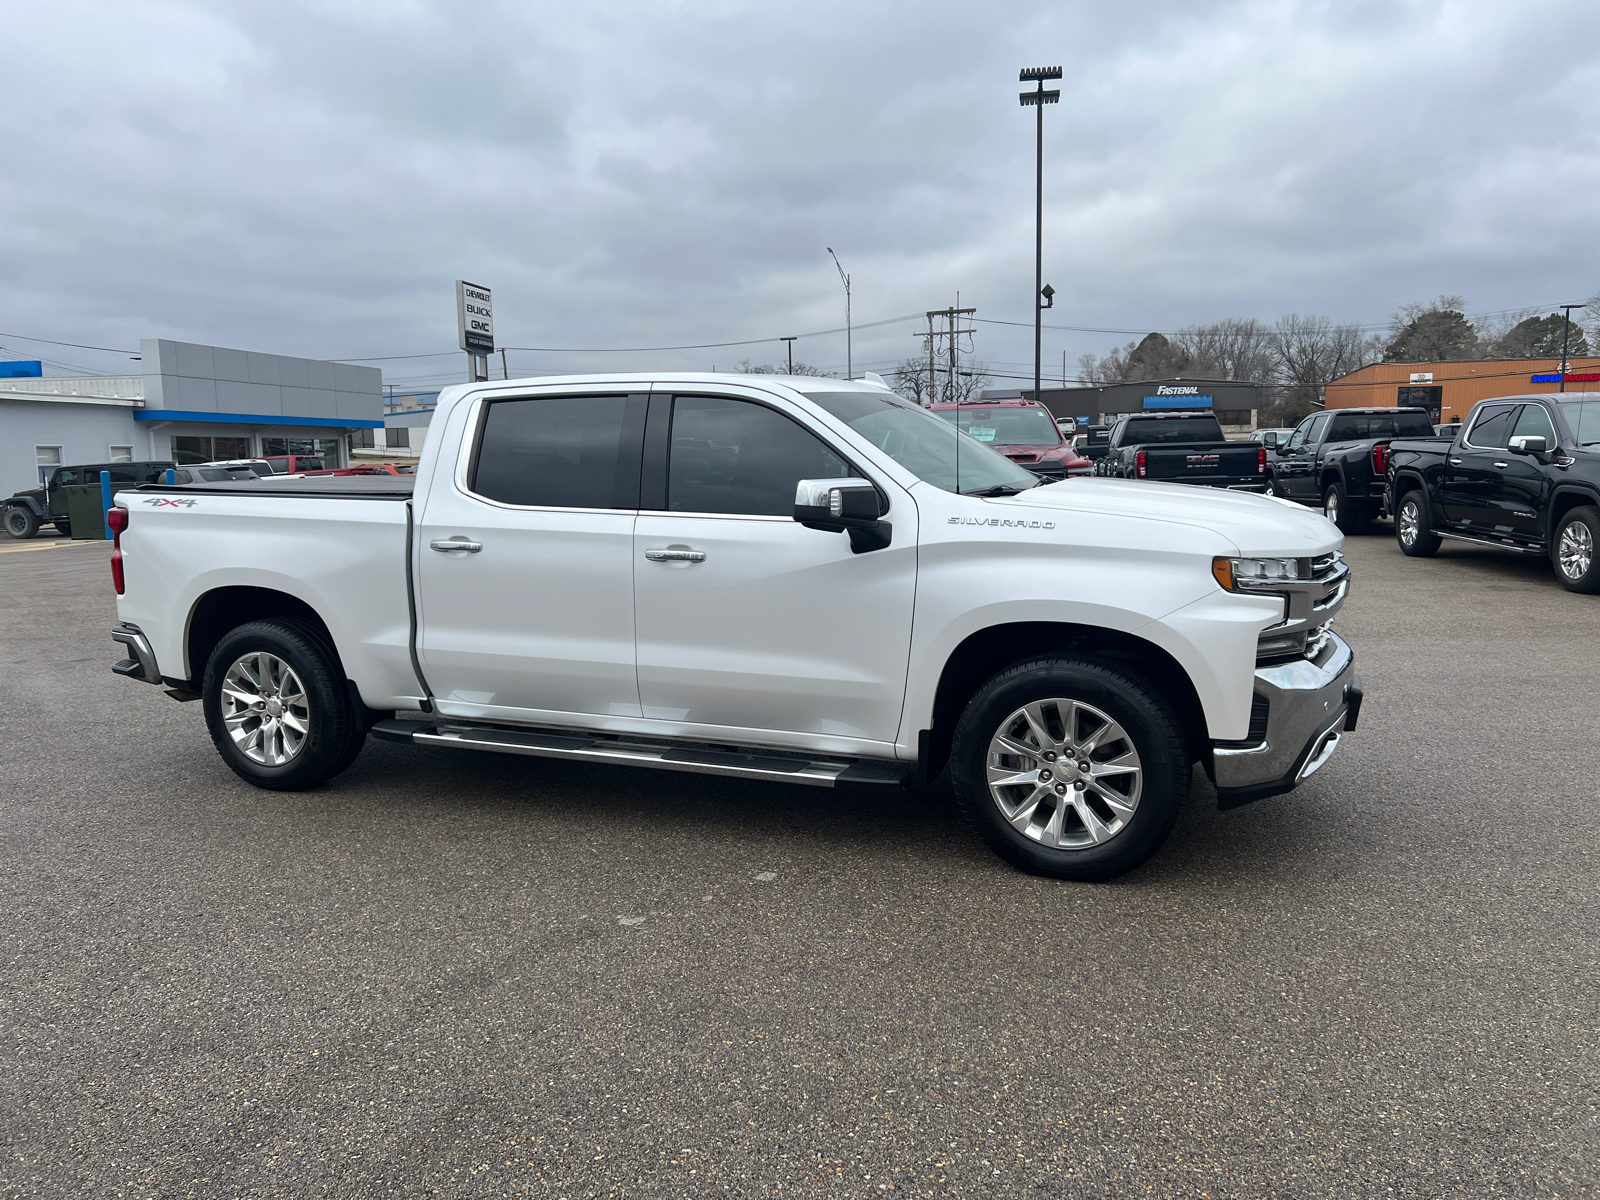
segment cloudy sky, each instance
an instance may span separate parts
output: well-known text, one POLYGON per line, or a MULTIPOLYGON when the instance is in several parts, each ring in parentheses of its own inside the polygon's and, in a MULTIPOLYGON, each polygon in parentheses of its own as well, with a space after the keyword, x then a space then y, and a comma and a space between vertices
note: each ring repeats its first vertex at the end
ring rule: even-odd
MULTIPOLYGON (((28 337, 122 349, 152 335, 333 359, 436 354, 381 362, 388 379, 412 386, 460 378, 452 281, 463 277, 494 288, 498 341, 512 347, 513 374, 780 361, 781 344, 640 353, 573 352, 799 336, 797 359, 843 370, 843 288, 824 247, 833 246, 853 278, 855 322, 864 326, 955 302, 978 306, 974 351, 1001 373, 1031 371, 1031 329, 988 321, 1031 322, 1034 116, 1017 104, 1019 66, 1062 64, 1062 103, 1045 111, 1045 274, 1059 298, 1044 336, 1047 370, 1129 339, 1110 330, 1172 329, 1197 320, 1303 312, 1381 325, 1400 303, 1460 292, 1474 314, 1585 299, 1600 290, 1599 5, 1589 2, 1337 2, 955 3, 944 0, 512 3, 349 0, 241 4, 9 0, 1 129, 7 168, 0 176, 0 342, 5 357, 45 357, 53 374, 128 370, 125 355, 28 341, 28 337)), ((885 370, 917 348, 913 321, 857 330, 855 367, 885 370)))

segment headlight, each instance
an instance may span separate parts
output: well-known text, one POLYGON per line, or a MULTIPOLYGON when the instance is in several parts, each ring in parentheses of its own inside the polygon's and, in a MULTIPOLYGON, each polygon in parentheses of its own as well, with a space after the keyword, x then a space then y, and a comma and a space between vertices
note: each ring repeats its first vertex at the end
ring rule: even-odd
POLYGON ((1213 574, 1220 586, 1229 591, 1238 592, 1249 591, 1276 583, 1301 579, 1300 560, 1296 558, 1238 558, 1218 557, 1213 559, 1213 574))

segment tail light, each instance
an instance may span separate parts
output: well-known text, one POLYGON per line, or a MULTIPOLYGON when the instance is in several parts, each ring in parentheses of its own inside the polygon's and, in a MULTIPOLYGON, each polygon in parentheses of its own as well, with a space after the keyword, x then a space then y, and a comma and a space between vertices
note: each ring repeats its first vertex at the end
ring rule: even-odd
POLYGON ((1382 475, 1387 473, 1389 454, 1389 446, 1383 442, 1374 445, 1371 458, 1373 474, 1382 475))
POLYGON ((1263 447, 1258 450, 1258 475, 1265 475, 1267 463, 1267 450, 1263 447))
POLYGON ((1147 478, 1147 458, 1145 450, 1138 450, 1135 457, 1136 473, 1138 478, 1147 478))
POLYGON ((125 593, 125 581, 120 539, 121 534, 127 527, 129 514, 127 508, 113 507, 106 511, 106 525, 112 531, 114 542, 111 560, 111 570, 116 594, 121 595, 125 593))

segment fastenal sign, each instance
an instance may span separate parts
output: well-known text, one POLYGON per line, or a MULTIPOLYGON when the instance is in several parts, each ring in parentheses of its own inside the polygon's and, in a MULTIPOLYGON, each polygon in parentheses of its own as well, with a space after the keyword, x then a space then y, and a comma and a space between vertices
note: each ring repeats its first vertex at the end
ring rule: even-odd
POLYGON ((494 353, 494 344, 491 290, 485 287, 457 279, 456 283, 459 341, 461 349, 472 354, 484 355, 494 353))

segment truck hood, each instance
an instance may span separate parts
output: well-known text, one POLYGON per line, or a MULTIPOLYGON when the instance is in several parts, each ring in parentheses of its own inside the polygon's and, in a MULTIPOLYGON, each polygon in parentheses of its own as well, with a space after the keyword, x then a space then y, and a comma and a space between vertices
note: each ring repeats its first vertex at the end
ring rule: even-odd
POLYGON ((1186 485, 1090 477, 1033 488, 1014 497, 996 498, 992 504, 1088 514, 1108 515, 1191 526, 1215 532, 1233 543, 1242 555, 1305 557, 1339 548, 1344 537, 1335 525, 1313 510, 1269 496, 1186 485))

